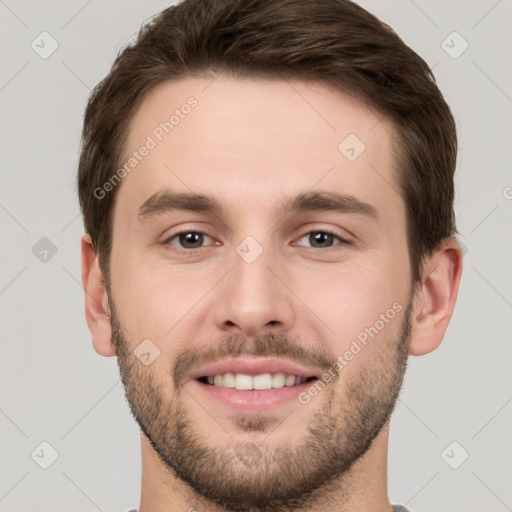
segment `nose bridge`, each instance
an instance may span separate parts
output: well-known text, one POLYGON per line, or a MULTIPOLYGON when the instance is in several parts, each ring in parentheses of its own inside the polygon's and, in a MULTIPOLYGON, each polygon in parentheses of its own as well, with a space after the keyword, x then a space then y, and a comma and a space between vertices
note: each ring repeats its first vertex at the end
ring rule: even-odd
POLYGON ((226 277, 217 305, 216 320, 219 327, 224 329, 228 328, 237 330, 241 333, 252 336, 260 334, 271 326, 278 326, 282 329, 288 329, 292 321, 292 306, 286 293, 286 289, 269 268, 279 267, 278 252, 273 249, 268 238, 265 239, 265 245, 261 244, 252 236, 248 236, 236 247, 232 259, 232 269, 226 277))

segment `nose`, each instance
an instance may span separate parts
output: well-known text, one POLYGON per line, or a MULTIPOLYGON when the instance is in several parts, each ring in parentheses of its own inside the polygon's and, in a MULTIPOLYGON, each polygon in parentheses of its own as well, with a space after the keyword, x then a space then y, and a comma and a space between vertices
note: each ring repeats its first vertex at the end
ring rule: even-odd
POLYGON ((293 305, 290 291, 285 285, 286 279, 283 272, 279 270, 281 267, 272 256, 271 250, 264 250, 256 260, 249 262, 238 254, 234 254, 232 269, 223 280, 222 284, 217 291, 215 319, 218 328, 231 334, 250 336, 256 336, 266 334, 270 332, 284 332, 289 331, 293 323, 293 305))

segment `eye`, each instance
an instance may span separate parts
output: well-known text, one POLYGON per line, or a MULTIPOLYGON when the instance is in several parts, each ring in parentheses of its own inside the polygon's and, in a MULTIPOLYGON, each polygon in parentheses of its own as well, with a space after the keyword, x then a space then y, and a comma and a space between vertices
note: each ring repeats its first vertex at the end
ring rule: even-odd
MULTIPOLYGON (((214 241, 211 237, 204 233, 196 231, 185 231, 175 234, 166 239, 162 244, 175 252, 189 252, 201 249, 208 245, 212 245, 214 241)), ((319 249, 332 247, 333 245, 348 244, 349 242, 332 232, 323 230, 309 231, 298 240, 298 245, 319 249)))
POLYGON ((188 250, 199 249, 203 247, 204 242, 208 240, 212 243, 212 238, 205 234, 205 233, 193 231, 185 231, 176 234, 170 237, 163 242, 164 245, 169 246, 177 246, 177 249, 171 248, 173 250, 188 250))
POLYGON ((335 234, 328 231, 318 230, 320 231, 311 231, 302 236, 299 240, 299 244, 315 248, 328 248, 332 246, 335 239, 342 243, 348 243, 347 241, 340 237, 335 234), (309 243, 302 243, 301 240, 307 240, 309 243))

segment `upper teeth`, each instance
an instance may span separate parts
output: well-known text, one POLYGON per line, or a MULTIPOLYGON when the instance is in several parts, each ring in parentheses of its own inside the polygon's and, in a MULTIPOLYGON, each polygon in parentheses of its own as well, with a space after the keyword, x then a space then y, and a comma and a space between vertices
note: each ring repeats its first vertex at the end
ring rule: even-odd
POLYGON ((234 388, 238 390, 264 390, 272 388, 277 388, 288 387, 300 384, 307 380, 303 377, 297 377, 293 375, 286 375, 282 373, 271 374, 267 373, 254 376, 240 373, 233 374, 229 372, 224 374, 218 374, 214 376, 207 376, 208 383, 217 386, 229 388, 234 388))

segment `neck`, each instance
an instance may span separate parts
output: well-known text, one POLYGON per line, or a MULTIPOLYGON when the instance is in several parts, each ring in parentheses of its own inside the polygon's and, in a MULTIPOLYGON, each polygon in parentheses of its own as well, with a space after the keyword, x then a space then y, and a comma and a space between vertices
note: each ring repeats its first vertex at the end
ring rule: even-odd
MULTIPOLYGON (((367 512, 392 512, 387 491, 387 461, 389 426, 389 421, 374 440, 365 455, 356 461, 343 477, 317 491, 318 495, 307 512, 353 512, 363 510, 367 512)), ((141 434, 142 472, 141 500, 138 512, 168 512, 169 510, 221 512, 227 512, 225 508, 220 508, 200 496, 187 484, 182 481, 162 462, 146 437, 141 434)), ((290 508, 285 512, 292 512, 294 508, 290 508)))

